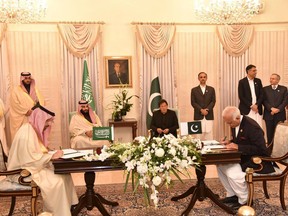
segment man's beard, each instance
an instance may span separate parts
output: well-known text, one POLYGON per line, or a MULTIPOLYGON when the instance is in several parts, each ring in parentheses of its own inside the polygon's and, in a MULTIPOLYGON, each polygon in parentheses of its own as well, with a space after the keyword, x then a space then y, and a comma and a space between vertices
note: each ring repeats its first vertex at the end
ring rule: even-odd
POLYGON ((30 84, 31 83, 27 84, 23 81, 22 82, 29 95, 30 91, 30 84))
POLYGON ((92 122, 91 118, 89 114, 89 109, 86 113, 84 110, 81 110, 81 112, 85 118, 87 120, 92 123, 92 122))
POLYGON ((81 110, 82 115, 83 114, 85 114, 89 113, 89 110, 81 110))

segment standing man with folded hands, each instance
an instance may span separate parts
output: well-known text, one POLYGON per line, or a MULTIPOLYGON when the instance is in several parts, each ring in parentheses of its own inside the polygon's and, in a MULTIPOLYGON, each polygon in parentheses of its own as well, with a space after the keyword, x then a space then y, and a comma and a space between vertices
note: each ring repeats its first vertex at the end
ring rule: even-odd
POLYGON ((201 121, 202 132, 200 140, 212 140, 213 138, 213 126, 214 114, 213 109, 215 105, 216 101, 216 98, 215 89, 211 86, 206 85, 207 79, 208 78, 206 73, 201 71, 198 75, 199 85, 191 89, 191 104, 194 109, 194 120, 198 120, 201 121))
POLYGON ((255 65, 250 64, 246 68, 246 72, 247 76, 240 80, 239 81, 238 87, 239 105, 239 109, 242 115, 246 115, 255 120, 260 126, 262 129, 262 114, 263 88, 262 83, 260 79, 256 77, 257 73, 257 69, 255 65))
POLYGON ((287 89, 285 86, 279 85, 280 77, 278 74, 275 73, 270 76, 270 84, 272 85, 265 86, 263 89, 263 96, 264 114, 263 118, 264 118, 266 125, 266 130, 268 145, 272 142, 274 136, 274 132, 277 124, 281 121, 284 122, 286 119, 286 113, 285 108, 287 104, 287 89))

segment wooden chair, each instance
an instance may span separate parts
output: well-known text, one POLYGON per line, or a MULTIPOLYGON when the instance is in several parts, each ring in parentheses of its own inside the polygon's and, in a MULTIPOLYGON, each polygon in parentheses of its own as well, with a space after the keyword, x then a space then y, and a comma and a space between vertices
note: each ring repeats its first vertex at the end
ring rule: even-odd
POLYGON ((36 216, 37 215, 36 206, 37 202, 36 201, 40 191, 39 187, 37 186, 35 182, 28 179, 31 174, 28 170, 22 169, 7 171, 6 165, 7 159, 6 161, 7 158, 4 153, 1 140, 0 141, 0 176, 5 176, 7 177, 0 181, 0 197, 11 197, 11 204, 9 212, 9 214, 7 215, 11 216, 13 213, 16 201, 16 197, 19 196, 31 196, 31 210, 32 216, 36 216))
MULTIPOLYGON (((251 207, 253 198, 254 190, 254 182, 259 181, 263 181, 263 188, 266 198, 269 199, 267 187, 267 181, 280 181, 280 186, 279 190, 280 198, 281 205, 283 210, 286 210, 285 202, 284 198, 285 184, 288 172, 288 122, 284 123, 278 123, 275 130, 274 139, 271 145, 273 145, 268 147, 273 149, 270 157, 254 157, 253 162, 260 165, 261 161, 269 161, 277 163, 282 165, 280 170, 278 167, 274 173, 266 174, 258 174, 254 171, 258 171, 251 168, 246 169, 246 180, 248 184, 249 192, 248 200, 247 204, 251 207)), ((263 168, 260 166, 259 171, 263 168)))

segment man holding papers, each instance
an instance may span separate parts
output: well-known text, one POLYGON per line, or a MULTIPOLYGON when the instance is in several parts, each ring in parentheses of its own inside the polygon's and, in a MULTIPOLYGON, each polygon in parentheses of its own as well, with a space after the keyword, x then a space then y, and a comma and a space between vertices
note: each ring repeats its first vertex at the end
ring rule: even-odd
POLYGON ((81 100, 78 104, 78 110, 76 114, 72 117, 69 128, 70 133, 71 137, 71 147, 74 148, 90 148, 101 147, 104 145, 109 145, 109 142, 104 140, 98 141, 96 141, 92 139, 93 135, 93 127, 100 127, 102 126, 101 122, 99 118, 89 105, 87 101, 83 100, 81 100))
MULTIPOLYGON (((252 162, 251 158, 255 156, 269 156, 268 150, 266 147, 264 136, 264 132, 256 121, 247 116, 240 115, 240 110, 236 107, 227 107, 223 110, 222 115, 224 122, 230 126, 232 133, 232 140, 228 141, 223 141, 227 149, 236 150, 242 152, 240 164, 227 164, 217 165, 217 169, 219 178, 227 192, 226 197, 221 201, 230 206, 235 210, 247 203, 248 194, 248 190, 247 185, 245 179, 245 171, 247 167, 259 169, 259 166, 252 162)), ((260 173, 271 173, 275 171, 272 164, 270 162, 264 163, 262 161, 263 168, 260 173)))

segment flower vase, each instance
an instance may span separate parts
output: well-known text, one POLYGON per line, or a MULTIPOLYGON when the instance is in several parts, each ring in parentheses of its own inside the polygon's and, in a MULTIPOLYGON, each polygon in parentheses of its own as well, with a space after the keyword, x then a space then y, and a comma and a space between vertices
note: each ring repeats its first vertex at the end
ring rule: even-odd
POLYGON ((122 109, 121 114, 123 120, 124 118, 127 114, 127 113, 124 109, 123 111, 122 109))
POLYGON ((116 112, 113 117, 113 120, 116 121, 121 121, 122 119, 122 117, 121 112, 116 112))

